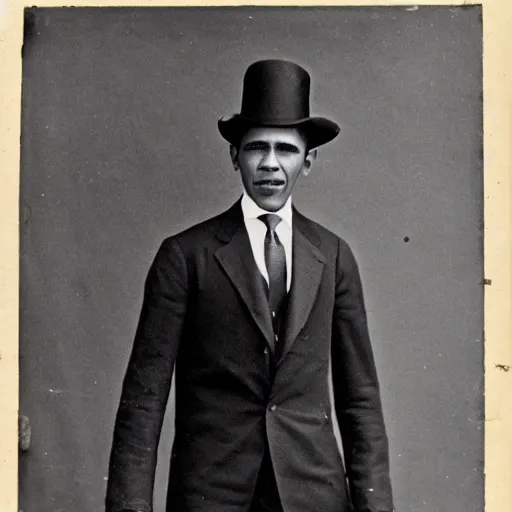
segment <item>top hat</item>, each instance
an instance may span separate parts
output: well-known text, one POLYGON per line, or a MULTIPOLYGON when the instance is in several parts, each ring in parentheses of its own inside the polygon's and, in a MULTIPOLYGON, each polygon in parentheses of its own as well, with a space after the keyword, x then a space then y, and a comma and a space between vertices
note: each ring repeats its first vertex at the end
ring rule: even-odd
POLYGON ((312 149, 328 142, 335 138, 340 131, 340 127, 332 121, 321 117, 310 117, 309 101, 310 89, 310 76, 306 70, 294 63, 282 60, 262 60, 249 65, 244 77, 241 112, 228 118, 223 118, 218 121, 218 127, 221 134, 228 142, 237 146, 245 132, 252 127, 291 127, 301 129, 307 138, 308 149, 312 149))

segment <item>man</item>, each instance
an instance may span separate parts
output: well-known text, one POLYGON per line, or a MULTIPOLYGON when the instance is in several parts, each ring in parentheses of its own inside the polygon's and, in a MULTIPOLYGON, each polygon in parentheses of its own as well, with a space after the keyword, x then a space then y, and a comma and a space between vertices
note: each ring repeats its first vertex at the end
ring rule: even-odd
POLYGON ((241 113, 218 122, 220 133, 230 144, 231 158, 242 179, 244 196, 226 212, 165 240, 158 251, 147 278, 141 315, 124 383, 115 427, 107 493, 107 512, 151 511, 158 443, 175 362, 176 366, 176 416, 167 501, 168 512, 391 512, 393 507, 389 471, 387 441, 358 268, 349 246, 337 236, 300 214, 291 204, 291 193, 301 173, 308 174, 315 160, 317 147, 335 138, 340 128, 328 119, 309 117, 310 76, 303 68, 289 61, 271 60, 253 63, 245 73, 241 113), (342 438, 346 472, 334 436, 329 391, 330 364, 335 407, 342 438))

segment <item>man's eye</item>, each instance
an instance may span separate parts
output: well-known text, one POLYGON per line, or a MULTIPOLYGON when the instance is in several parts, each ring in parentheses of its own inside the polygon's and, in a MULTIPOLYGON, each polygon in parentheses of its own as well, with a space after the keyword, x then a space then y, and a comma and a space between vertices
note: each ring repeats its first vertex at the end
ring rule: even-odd
POLYGON ((244 149, 247 151, 261 151, 266 149, 266 147, 262 144, 249 144, 244 147, 244 149))
POLYGON ((283 153, 292 153, 294 154, 299 153, 299 149, 295 146, 294 145, 282 144, 283 145, 278 145, 276 149, 280 152, 283 153))

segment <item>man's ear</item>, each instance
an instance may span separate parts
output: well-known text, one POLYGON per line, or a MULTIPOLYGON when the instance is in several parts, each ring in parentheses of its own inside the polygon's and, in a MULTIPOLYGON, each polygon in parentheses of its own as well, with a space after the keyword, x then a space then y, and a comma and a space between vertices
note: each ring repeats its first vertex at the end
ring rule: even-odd
POLYGON ((230 154, 231 158, 234 168, 235 172, 239 170, 238 159, 238 152, 237 148, 233 145, 230 145, 230 154))
POLYGON ((303 173, 306 177, 310 172, 313 165, 313 164, 317 157, 317 150, 315 149, 308 152, 305 158, 303 170, 303 173))

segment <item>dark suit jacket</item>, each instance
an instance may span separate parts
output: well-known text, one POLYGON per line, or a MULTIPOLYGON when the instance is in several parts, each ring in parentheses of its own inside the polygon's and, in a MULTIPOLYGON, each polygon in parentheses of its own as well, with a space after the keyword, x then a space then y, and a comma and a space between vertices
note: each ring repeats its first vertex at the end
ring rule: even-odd
POLYGON ((124 383, 114 431, 106 503, 108 512, 116 512, 125 508, 150 512, 159 438, 176 360, 176 406, 175 439, 172 451, 167 510, 175 512, 248 512, 267 439, 284 512, 391 512, 393 507, 388 464, 388 447, 379 394, 379 387, 368 331, 360 277, 354 256, 345 241, 293 210, 293 276, 287 312, 284 352, 271 384, 271 370, 274 345, 272 324, 264 285, 254 261, 239 201, 228 211, 163 241, 148 274, 140 320, 124 383), (328 381, 331 358, 335 407, 340 427, 349 487, 333 431, 328 381))

